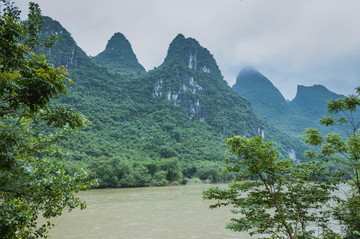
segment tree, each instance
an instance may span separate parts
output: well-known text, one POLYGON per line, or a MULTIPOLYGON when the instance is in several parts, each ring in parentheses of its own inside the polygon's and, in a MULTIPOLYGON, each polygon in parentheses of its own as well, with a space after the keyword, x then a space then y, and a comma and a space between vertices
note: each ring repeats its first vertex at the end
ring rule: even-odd
POLYGON ((224 172, 237 173, 234 182, 226 189, 212 187, 203 193, 205 199, 218 201, 209 208, 216 208, 221 206, 232 205, 234 214, 240 214, 241 218, 233 218, 226 228, 236 231, 249 231, 249 235, 262 234, 272 235, 271 238, 319 238, 322 231, 329 238, 333 234, 327 227, 329 212, 322 206, 332 198, 331 193, 337 186, 323 174, 325 167, 321 161, 310 161, 305 163, 293 164, 290 159, 279 160, 277 149, 272 147, 272 142, 264 142, 261 136, 250 138, 235 137, 226 140, 227 144, 235 158, 226 159, 229 164, 224 172), (310 223, 315 224, 319 231, 309 227, 310 223), (315 176, 322 180, 313 181, 315 176))
POLYGON ((45 56, 35 54, 36 47, 41 45, 50 46, 55 38, 51 37, 49 41, 40 41, 39 33, 42 21, 41 12, 37 4, 30 3, 28 21, 24 25, 20 18, 20 11, 8 0, 0 0, 0 7, 0 148, 0 238, 30 238, 45 237, 51 225, 50 221, 43 225, 37 226, 37 220, 41 214, 45 219, 61 215, 64 209, 85 208, 86 204, 73 194, 79 191, 88 189, 96 183, 90 181, 87 172, 81 170, 72 175, 66 175, 63 169, 53 161, 67 156, 66 151, 56 147, 55 143, 80 127, 85 127, 88 121, 84 116, 74 113, 69 109, 52 105, 50 101, 60 95, 66 93, 66 85, 73 82, 68 78, 64 67, 55 68, 47 62, 45 56), (37 132, 40 127, 46 129, 37 132))
POLYGON ((334 100, 328 102, 328 112, 341 117, 328 116, 320 118, 320 123, 327 126, 339 125, 347 129, 347 134, 346 139, 338 134, 332 133, 322 136, 319 130, 310 128, 305 130, 304 137, 305 141, 312 145, 321 147, 319 151, 312 151, 307 153, 308 158, 316 159, 328 162, 334 165, 337 173, 333 176, 334 180, 338 180, 339 182, 346 183, 350 186, 350 191, 347 192, 345 200, 339 200, 339 204, 334 209, 335 211, 334 216, 343 224, 343 230, 345 234, 345 238, 360 238, 360 131, 360 114, 356 111, 360 104, 360 87, 357 87, 357 95, 351 95, 347 97, 334 100))

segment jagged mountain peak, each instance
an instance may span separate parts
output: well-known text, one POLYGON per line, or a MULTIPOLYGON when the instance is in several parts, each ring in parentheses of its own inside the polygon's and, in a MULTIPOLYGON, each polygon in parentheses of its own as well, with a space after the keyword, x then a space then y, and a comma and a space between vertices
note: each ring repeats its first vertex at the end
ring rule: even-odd
POLYGON ((45 33, 52 34, 61 34, 64 32, 70 36, 72 35, 57 21, 48 16, 42 16, 43 20, 43 25, 41 29, 41 33, 45 35, 45 33))
POLYGON ((182 64, 188 68, 192 70, 199 71, 205 73, 213 73, 221 75, 219 68, 213 56, 209 51, 209 50, 202 46, 200 44, 196 39, 192 38, 187 38, 182 34, 178 34, 170 44, 167 53, 164 63, 171 62, 176 62, 182 64))
POLYGON ((95 63, 101 66, 107 67, 110 71, 115 72, 121 72, 136 71, 145 72, 144 67, 139 63, 130 43, 126 37, 121 33, 117 32, 110 38, 105 48, 105 50, 93 58, 95 63))
POLYGON ((182 41, 186 39, 184 35, 180 33, 174 38, 173 42, 180 41, 182 41))
POLYGON ((115 49, 119 50, 123 50, 123 51, 127 50, 131 50, 131 45, 127 38, 121 33, 119 32, 117 32, 109 39, 105 49, 108 50, 115 50, 115 49))
POLYGON ((297 85, 297 94, 298 96, 302 96, 303 94, 312 93, 317 93, 332 94, 336 94, 329 90, 324 86, 320 84, 316 84, 312 86, 297 85))
POLYGON ((202 122, 215 128, 225 134, 229 133, 247 136, 251 136, 263 133, 263 128, 262 124, 253 111, 249 102, 235 93, 224 80, 213 56, 206 48, 202 47, 198 41, 192 38, 186 38, 183 34, 178 34, 169 46, 168 53, 163 64, 149 72, 148 79, 143 81, 152 83, 152 97, 157 101, 173 104, 179 107, 185 113, 189 120, 202 122), (227 114, 232 111, 231 115, 227 114))
POLYGON ((48 39, 50 35, 59 36, 61 39, 60 41, 56 41, 54 46, 51 48, 41 47, 36 51, 46 55, 48 60, 54 64, 55 66, 59 66, 63 65, 67 68, 71 68, 77 65, 84 65, 89 66, 93 64, 88 57, 84 51, 78 46, 76 42, 68 31, 57 21, 47 16, 43 16, 43 25, 41 29, 41 37, 43 40, 48 39))

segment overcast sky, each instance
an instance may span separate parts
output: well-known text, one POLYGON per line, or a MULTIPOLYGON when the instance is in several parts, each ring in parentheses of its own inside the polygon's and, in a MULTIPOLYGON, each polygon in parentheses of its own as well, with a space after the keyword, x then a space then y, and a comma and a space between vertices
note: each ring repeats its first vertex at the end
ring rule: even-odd
MULTIPOLYGON (((170 42, 180 33, 197 40, 213 54, 227 82, 232 86, 235 82, 237 74, 244 66, 251 65, 271 80, 287 99, 295 98, 297 85, 307 85, 322 84, 332 91, 347 95, 355 92, 355 88, 360 85, 360 0, 354 0, 161 0, 35 0, 39 4, 43 14, 59 21, 71 34, 81 48, 89 55, 95 56, 103 50, 111 36, 116 32, 122 32, 130 42, 140 63, 149 71, 163 62, 170 42)), ((21 10, 26 10, 28 0, 14 0, 21 10)))

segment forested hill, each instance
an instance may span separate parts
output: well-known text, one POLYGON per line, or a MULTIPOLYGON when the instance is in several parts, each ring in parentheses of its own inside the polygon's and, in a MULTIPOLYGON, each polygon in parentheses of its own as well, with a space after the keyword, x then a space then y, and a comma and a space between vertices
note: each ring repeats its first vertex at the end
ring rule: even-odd
POLYGON ((200 45, 196 40, 179 35, 172 41, 163 64, 147 73, 138 62, 130 44, 122 34, 117 33, 110 39, 104 52, 93 58, 89 57, 79 48, 69 32, 57 22, 48 17, 44 17, 43 35, 56 34, 62 38, 52 49, 41 49, 55 66, 62 65, 67 67, 74 84, 69 85, 67 95, 57 100, 57 104, 69 107, 87 116, 92 123, 87 129, 79 132, 61 144, 74 151, 68 162, 64 162, 66 169, 71 171, 75 167, 84 167, 94 172, 93 176, 99 179, 101 186, 121 187, 155 185, 162 185, 171 182, 180 182, 185 178, 197 177, 215 182, 224 179, 220 174, 226 149, 224 139, 235 135, 254 136, 264 132, 263 124, 253 111, 249 102, 234 92, 223 79, 215 60, 208 50, 200 45))

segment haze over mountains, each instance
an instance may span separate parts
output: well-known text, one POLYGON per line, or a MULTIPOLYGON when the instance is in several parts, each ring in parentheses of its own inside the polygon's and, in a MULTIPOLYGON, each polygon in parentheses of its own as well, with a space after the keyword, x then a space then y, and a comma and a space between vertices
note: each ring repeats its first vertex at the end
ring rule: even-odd
POLYGON ((166 57, 161 65, 148 72, 142 67, 133 51, 130 43, 122 33, 115 33, 108 42, 103 52, 91 58, 77 46, 70 33, 57 22, 48 17, 44 17, 43 36, 56 33, 63 39, 51 49, 40 49, 55 66, 63 65, 67 67, 75 84, 69 86, 68 95, 60 98, 57 103, 71 108, 86 115, 92 123, 86 130, 81 131, 62 143, 74 152, 69 162, 65 162, 68 168, 82 166, 92 170, 103 186, 145 186, 161 181, 159 177, 170 182, 180 179, 172 175, 157 162, 170 162, 177 167, 183 178, 199 177, 204 180, 219 181, 219 174, 226 149, 224 139, 238 135, 246 137, 261 135, 266 139, 275 141, 283 158, 291 156, 294 160, 302 160, 302 152, 307 148, 299 139, 300 128, 309 123, 309 127, 314 127, 315 117, 326 112, 326 100, 340 96, 330 92, 321 86, 305 87, 299 86, 298 94, 293 101, 287 102, 281 94, 266 77, 252 68, 242 69, 232 90, 225 82, 216 61, 210 52, 194 39, 178 34, 170 44, 166 57), (299 121, 307 122, 293 127, 299 121), (123 172, 124 168, 128 168, 127 174, 123 172))

